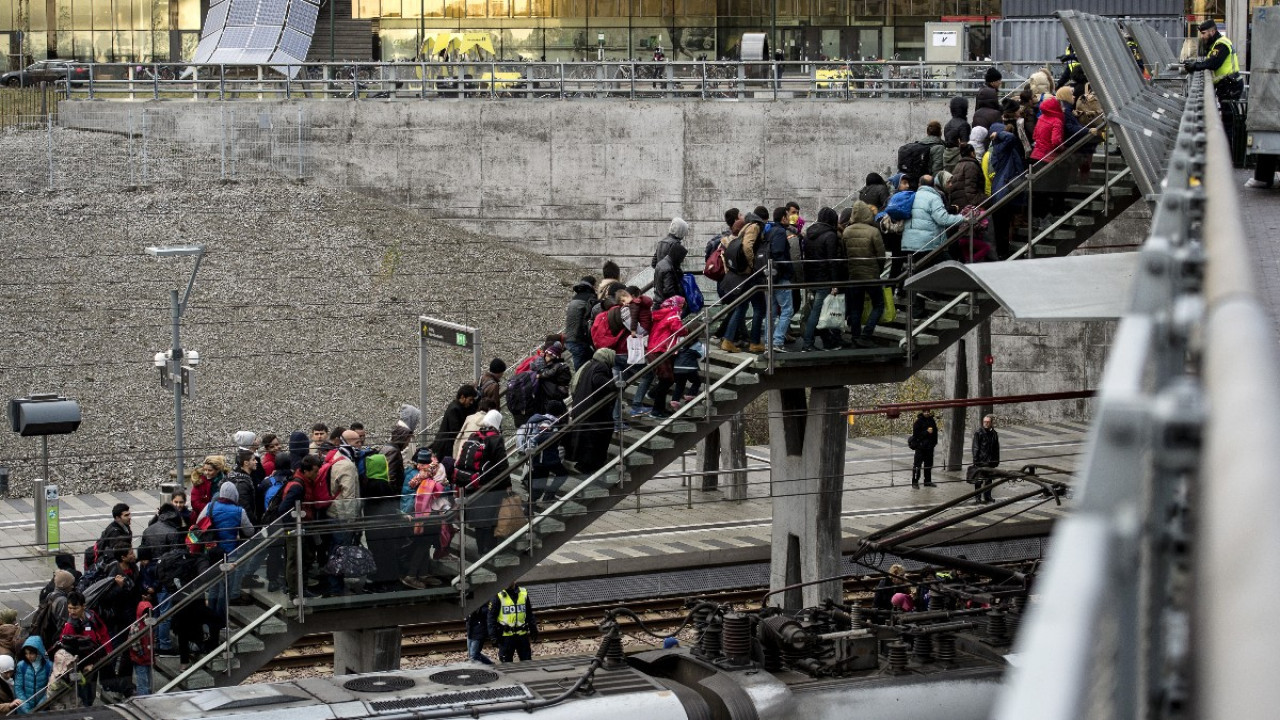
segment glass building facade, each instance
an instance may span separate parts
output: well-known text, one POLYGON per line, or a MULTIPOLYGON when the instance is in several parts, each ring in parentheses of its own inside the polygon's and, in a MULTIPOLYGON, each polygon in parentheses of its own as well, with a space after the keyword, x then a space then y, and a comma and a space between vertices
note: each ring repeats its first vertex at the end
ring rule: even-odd
POLYGON ((200 0, 0 0, 0 41, 7 50, 9 67, 15 67, 34 60, 54 58, 116 62, 146 62, 188 58, 194 53, 206 5, 200 0))
MULTIPOLYGON (((969 22, 969 51, 974 60, 987 54, 987 22, 1001 16, 1001 0, 329 0, 338 18, 361 20, 360 33, 368 32, 372 58, 384 60, 418 59, 424 40, 444 32, 487 33, 498 60, 561 61, 651 59, 659 46, 668 60, 736 58, 743 33, 768 32, 775 48, 788 60, 893 58, 911 60, 923 57, 926 21, 969 22)), ((47 57, 110 62, 162 62, 188 60, 193 56, 209 0, 0 0, 0 40, 7 49, 10 68, 47 57)), ((1189 13, 1221 15, 1223 0, 1186 0, 1189 13)), ((321 6, 320 23, 327 23, 328 4, 321 6)))

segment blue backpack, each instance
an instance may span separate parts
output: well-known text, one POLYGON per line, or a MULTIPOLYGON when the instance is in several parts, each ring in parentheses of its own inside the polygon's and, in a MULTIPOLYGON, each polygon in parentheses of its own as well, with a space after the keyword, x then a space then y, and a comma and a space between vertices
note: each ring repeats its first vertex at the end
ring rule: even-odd
POLYGON ((682 280, 682 293, 686 301, 686 311, 689 313, 696 313, 701 311, 704 306, 704 298, 698 286, 695 276, 691 273, 684 273, 682 280))
POLYGON ((885 209, 886 214, 891 218, 897 220, 906 220, 910 219, 916 191, 904 190, 896 193, 891 196, 885 209))

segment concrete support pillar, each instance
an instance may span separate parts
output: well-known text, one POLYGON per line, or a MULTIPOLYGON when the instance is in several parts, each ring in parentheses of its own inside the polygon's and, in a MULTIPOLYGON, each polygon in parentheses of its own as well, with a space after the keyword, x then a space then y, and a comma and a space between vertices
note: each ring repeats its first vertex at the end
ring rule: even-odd
POLYGON ((745 500, 747 495, 747 473, 745 469, 747 463, 743 412, 738 412, 720 427, 722 467, 734 469, 728 476, 728 485, 726 489, 726 498, 737 501, 745 500))
MULTIPOLYGON (((723 469, 745 468, 747 462, 743 413, 739 412, 733 415, 714 432, 710 433, 699 445, 698 456, 698 469, 712 474, 702 475, 700 489, 704 491, 711 491, 719 489, 719 474, 711 472, 723 469)), ((746 499, 747 472, 739 470, 729 474, 728 478, 727 497, 737 500, 746 499)))
MULTIPOLYGON (((947 410, 947 420, 945 424, 948 440, 944 457, 943 469, 950 472, 958 472, 962 469, 965 440, 967 408, 952 408, 947 410)), ((948 358, 948 368, 947 397, 954 399, 964 399, 969 397, 968 389, 969 385, 966 341, 961 338, 948 352, 952 357, 948 358)))
MULTIPOLYGON (((847 409, 849 396, 847 387, 813 388, 807 402, 803 389, 769 391, 771 471, 771 494, 773 498, 773 517, 771 571, 771 588, 775 589, 789 585, 838 575, 840 571, 841 512, 847 427, 842 411, 847 409)), ((773 596, 771 601, 789 610, 818 605, 826 598, 841 598, 840 581, 829 581, 773 596)))
POLYGON ((401 631, 399 627, 390 627, 338 632, 333 633, 334 641, 334 666, 335 674, 352 674, 400 670, 401 648, 401 631))
MULTIPOLYGON (((993 365, 987 362, 987 358, 992 356, 992 346, 990 318, 979 324, 975 331, 977 340, 976 345, 976 358, 974 362, 977 378, 976 382, 977 390, 977 397, 994 397, 993 376, 993 365)), ((982 417, 993 412, 993 406, 989 404, 977 407, 975 426, 980 426, 982 417)))

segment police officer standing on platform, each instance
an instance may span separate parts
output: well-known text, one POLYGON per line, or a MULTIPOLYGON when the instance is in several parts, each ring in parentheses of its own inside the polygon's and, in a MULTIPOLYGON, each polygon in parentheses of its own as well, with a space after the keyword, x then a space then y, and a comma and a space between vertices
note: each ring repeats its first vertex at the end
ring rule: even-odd
POLYGON ((1184 64, 1184 69, 1188 72, 1207 70, 1212 71, 1212 80, 1219 105, 1221 118, 1230 142, 1237 108, 1234 101, 1238 101, 1242 95, 1244 87, 1240 76, 1239 58, 1230 40, 1218 32, 1216 24, 1211 18, 1199 24, 1199 34, 1202 47, 1208 47, 1207 56, 1201 60, 1188 59, 1184 64))
POLYGON ((516 655, 523 661, 531 660, 531 640, 536 641, 537 633, 537 626, 527 590, 519 585, 513 580, 507 588, 499 592, 489 606, 489 623, 490 635, 499 649, 499 658, 502 663, 511 662, 516 655))

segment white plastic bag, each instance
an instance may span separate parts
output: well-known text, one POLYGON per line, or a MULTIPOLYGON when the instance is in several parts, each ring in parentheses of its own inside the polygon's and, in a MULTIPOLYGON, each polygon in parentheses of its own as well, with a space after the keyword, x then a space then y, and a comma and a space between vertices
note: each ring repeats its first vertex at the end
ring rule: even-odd
POLYGON ((845 299, 843 294, 828 295, 823 302, 821 314, 817 327, 818 330, 836 330, 843 329, 846 320, 845 315, 845 299))
POLYGON ((631 365, 644 365, 646 353, 646 338, 633 336, 627 339, 627 363, 631 365))

